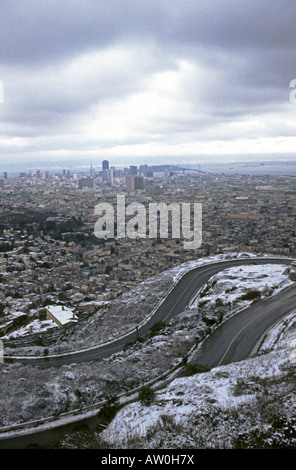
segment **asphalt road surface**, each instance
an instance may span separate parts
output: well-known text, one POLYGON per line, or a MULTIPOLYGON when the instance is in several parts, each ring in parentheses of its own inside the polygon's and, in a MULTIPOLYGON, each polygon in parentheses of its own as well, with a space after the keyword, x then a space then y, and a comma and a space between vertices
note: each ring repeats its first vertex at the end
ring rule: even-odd
MULTIPOLYGON (((17 362, 44 367, 50 367, 73 363, 79 363, 91 360, 96 360, 110 355, 121 350, 127 343, 147 334, 155 323, 168 321, 174 316, 184 310, 198 290, 215 274, 220 271, 234 266, 256 264, 264 265, 269 264, 284 264, 289 266, 292 260, 273 258, 251 258, 249 259, 238 259, 213 263, 196 268, 186 273, 179 281, 161 304, 151 319, 137 330, 106 345, 100 345, 91 349, 51 356, 3 358, 8 362, 17 362)), ((293 286, 289 291, 285 291, 265 301, 257 303, 249 309, 231 318, 217 329, 205 343, 195 358, 195 362, 212 367, 221 364, 244 359, 248 356, 264 332, 272 324, 296 306, 296 287, 293 286)))
POLYGON ((208 338, 202 345, 201 349, 197 352, 192 362, 210 368, 231 363, 240 361, 250 356, 252 352, 266 331, 282 317, 295 310, 296 302, 296 285, 293 286, 266 300, 257 302, 250 307, 233 316, 218 327, 208 338))

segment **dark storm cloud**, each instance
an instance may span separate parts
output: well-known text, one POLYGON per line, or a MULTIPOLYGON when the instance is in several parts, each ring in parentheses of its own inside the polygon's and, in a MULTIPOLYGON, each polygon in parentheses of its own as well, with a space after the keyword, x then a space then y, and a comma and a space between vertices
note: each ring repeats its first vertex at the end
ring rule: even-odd
POLYGON ((129 36, 141 36, 147 34, 157 34, 162 32, 163 28, 165 12, 160 2, 110 0, 60 0, 56 1, 48 0, 24 0, 20 2, 16 0, 10 0, 1 3, 0 10, 1 51, 3 63, 16 63, 33 64, 37 62, 53 61, 66 56, 76 55, 91 48, 100 48, 129 36))
POLYGON ((168 34, 168 43, 172 45, 186 56, 204 65, 208 70, 210 87, 205 91, 204 98, 208 104, 212 101, 215 106, 224 104, 228 114, 233 110, 234 115, 244 111, 249 112, 249 108, 254 106, 260 110, 286 99, 288 82, 296 73, 295 29, 296 13, 294 1, 241 1, 225 0, 221 1, 176 2, 169 19, 168 34))
POLYGON ((178 40, 187 43, 210 45, 217 47, 237 49, 252 47, 266 48, 275 47, 287 47, 288 43, 292 48, 295 37, 294 29, 295 11, 295 3, 291 0, 278 1, 270 0, 238 0, 190 1, 184 2, 175 2, 170 17, 170 34, 178 38, 178 40))
POLYGON ((188 138, 211 141, 218 137, 228 141, 237 137, 237 127, 242 132, 244 120, 249 120, 244 135, 253 137, 265 135, 272 137, 293 135, 294 124, 289 113, 283 118, 289 102, 289 82, 296 77, 295 28, 296 13, 294 0, 198 0, 3 0, 0 5, 0 79, 4 82, 5 99, 1 109, 0 136, 7 146, 10 138, 25 137, 35 139, 43 136, 56 139, 53 148, 64 138, 66 146, 75 141, 78 148, 83 141, 87 148, 88 137, 81 129, 91 128, 90 147, 102 141, 106 147, 112 145, 112 140, 142 144, 156 138, 164 144, 182 142, 188 138), (259 126, 258 119, 268 119, 259 126), (168 75, 168 87, 164 82, 168 75))
POLYGON ((276 1, 270 0, 251 1, 217 0, 184 0, 180 1, 162 0, 83 0, 61 0, 57 1, 47 0, 10 0, 1 2, 0 10, 1 52, 3 62, 30 62, 56 59, 61 56, 74 54, 92 47, 97 48, 128 37, 152 37, 165 47, 176 47, 181 46, 190 47, 190 53, 194 53, 194 48, 201 46, 209 48, 230 50, 242 52, 256 49, 259 55, 265 50, 273 49, 279 51, 294 48, 295 36, 295 4, 293 0, 276 1))

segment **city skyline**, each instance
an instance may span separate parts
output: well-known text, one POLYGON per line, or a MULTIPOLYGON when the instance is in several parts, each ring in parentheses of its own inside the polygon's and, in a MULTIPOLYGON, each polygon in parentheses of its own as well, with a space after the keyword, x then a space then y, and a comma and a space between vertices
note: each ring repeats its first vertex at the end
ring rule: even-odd
POLYGON ((292 1, 270 5, 266 0, 253 2, 226 0, 223 5, 216 0, 212 2, 186 0, 182 2, 124 0, 119 3, 113 0, 97 2, 90 0, 83 3, 76 1, 42 2, 42 8, 36 0, 26 0, 20 3, 14 0, 1 6, 0 31, 1 46, 0 163, 20 163, 61 161, 97 161, 106 159, 124 165, 127 160, 132 164, 139 164, 144 160, 149 164, 171 162, 188 164, 240 160, 292 159, 296 148, 295 125, 295 102, 291 98, 295 59, 295 9, 292 1))

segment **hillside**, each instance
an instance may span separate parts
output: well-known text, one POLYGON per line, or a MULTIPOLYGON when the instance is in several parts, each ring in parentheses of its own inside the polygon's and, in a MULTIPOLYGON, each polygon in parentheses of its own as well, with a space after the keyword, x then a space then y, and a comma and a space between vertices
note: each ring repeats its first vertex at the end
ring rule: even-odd
MULTIPOLYGON (((140 400, 121 409, 105 431, 100 432, 81 431, 68 436, 59 445, 66 448, 80 447, 130 449, 238 448, 296 448, 296 386, 295 381, 296 345, 296 317, 294 312, 271 330, 260 350, 258 356, 238 363, 213 369, 209 372, 197 373, 187 366, 184 376, 174 380, 167 388, 156 393, 148 406, 140 400)), ((217 297, 221 300, 219 308, 228 306, 228 314, 246 306, 246 301, 240 300, 244 293, 256 290, 261 296, 268 295, 290 284, 286 270, 282 267, 273 267, 269 269, 251 266, 243 268, 232 268, 216 275, 205 289, 193 301, 189 309, 172 322, 176 328, 174 334, 189 332, 190 319, 198 307, 201 298, 208 301, 202 307, 203 311, 207 307, 207 317, 204 311, 204 318, 208 320, 213 318, 213 312, 217 310, 217 297), (183 327, 187 321, 187 329, 183 327)), ((154 336, 154 347, 160 347, 160 336, 154 336)))
MULTIPOLYGON (((294 445, 295 391, 295 362, 293 341, 295 341, 295 314, 291 315, 270 333, 258 357, 198 374, 187 364, 184 376, 176 379, 162 391, 158 391, 149 406, 143 406, 140 400, 123 408, 115 415, 115 408, 105 409, 107 422, 114 417, 107 429, 102 432, 102 427, 92 432, 84 430, 67 436, 58 446, 64 448, 187 448, 248 446, 253 433, 262 440, 266 434, 272 445, 294 445), (281 441, 286 429, 289 434, 285 442, 281 441), (280 427, 279 441, 273 441, 278 436, 275 426, 280 427)), ((158 325, 148 336, 130 344, 122 351, 102 360, 54 368, 43 369, 19 364, 3 364, 0 378, 1 426, 24 422, 73 410, 107 399, 114 404, 117 395, 156 378, 181 361, 186 365, 187 354, 194 345, 199 345, 219 323, 250 304, 253 292, 262 299, 292 284, 290 272, 285 265, 262 266, 254 264, 246 267, 232 268, 216 275, 209 282, 196 296, 186 310, 172 319, 168 324, 158 325)), ((143 286, 139 286, 129 293, 122 296, 101 319, 107 338, 119 333, 121 326, 128 324, 130 328, 149 314, 148 304, 154 305, 162 290, 167 291, 169 281, 175 280, 188 268, 218 259, 207 258, 174 268, 143 286), (141 294, 145 307, 144 311, 135 302, 135 292, 141 294), (114 323, 117 314, 118 322, 114 323)), ((92 322, 94 339, 96 332, 95 315, 92 322)), ((75 339, 69 347, 77 345, 75 339)))
POLYGON ((209 372, 176 379, 163 391, 157 393, 153 404, 145 406, 138 401, 122 409, 106 430, 100 435, 101 445, 117 448, 149 448, 153 449, 196 448, 296 448, 296 399, 295 367, 296 359, 295 351, 296 325, 283 334, 271 351, 264 350, 259 357, 213 369, 209 372))

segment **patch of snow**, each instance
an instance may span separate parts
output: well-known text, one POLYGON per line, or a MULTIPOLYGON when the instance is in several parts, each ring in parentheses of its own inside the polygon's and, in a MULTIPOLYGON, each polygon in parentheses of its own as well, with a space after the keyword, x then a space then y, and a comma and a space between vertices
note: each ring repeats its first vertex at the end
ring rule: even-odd
MULTIPOLYGON (((214 255, 204 258, 200 258, 195 260, 191 260, 168 270, 166 273, 173 276, 175 282, 187 271, 204 265, 221 261, 225 261, 233 259, 246 259, 262 257, 263 258, 271 258, 272 256, 265 254, 258 254, 239 252, 230 252, 232 253, 214 255)), ((282 258, 285 259, 284 255, 282 258)), ((280 256, 276 256, 277 258, 280 256)))
POLYGON ((43 320, 35 319, 25 326, 22 327, 17 330, 6 335, 1 337, 2 340, 7 340, 25 336, 30 334, 39 333, 47 331, 52 328, 56 329, 57 327, 56 323, 52 320, 43 320))

